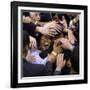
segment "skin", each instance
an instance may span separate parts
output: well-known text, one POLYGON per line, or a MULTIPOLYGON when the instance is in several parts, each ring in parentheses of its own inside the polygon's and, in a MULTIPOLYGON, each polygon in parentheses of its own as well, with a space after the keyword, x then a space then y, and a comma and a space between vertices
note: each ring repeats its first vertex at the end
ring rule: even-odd
POLYGON ((43 50, 47 50, 50 46, 52 43, 52 41, 51 41, 49 36, 45 36, 43 35, 41 36, 40 45, 40 49, 43 50))
POLYGON ((60 33, 61 32, 61 28, 59 24, 56 23, 58 22, 53 21, 51 22, 46 23, 43 27, 41 27, 37 26, 36 29, 36 31, 42 33, 40 34, 47 35, 53 37, 58 34, 56 33, 59 32, 60 33))
POLYGON ((30 12, 30 16, 33 22, 38 21, 40 21, 40 14, 37 12, 30 12))

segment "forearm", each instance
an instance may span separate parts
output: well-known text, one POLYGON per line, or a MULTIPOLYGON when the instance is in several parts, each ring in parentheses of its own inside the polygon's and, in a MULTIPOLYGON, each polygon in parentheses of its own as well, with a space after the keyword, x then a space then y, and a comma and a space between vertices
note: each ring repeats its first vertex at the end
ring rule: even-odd
POLYGON ((42 34, 42 27, 37 26, 36 29, 36 31, 42 34))

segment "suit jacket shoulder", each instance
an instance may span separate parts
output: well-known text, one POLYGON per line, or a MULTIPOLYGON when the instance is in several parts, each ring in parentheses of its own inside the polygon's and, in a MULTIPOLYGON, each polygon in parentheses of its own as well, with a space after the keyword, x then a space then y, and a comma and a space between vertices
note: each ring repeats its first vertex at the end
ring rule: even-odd
POLYGON ((28 62, 24 59, 23 60, 23 76, 25 77, 36 76, 40 76, 44 75, 45 67, 43 65, 37 64, 32 64, 28 62))

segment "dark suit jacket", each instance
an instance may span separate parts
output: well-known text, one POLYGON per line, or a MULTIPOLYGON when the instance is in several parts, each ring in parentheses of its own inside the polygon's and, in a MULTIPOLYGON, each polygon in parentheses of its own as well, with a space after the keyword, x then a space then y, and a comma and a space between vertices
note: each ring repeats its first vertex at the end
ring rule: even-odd
POLYGON ((32 23, 23 23, 23 30, 24 30, 30 35, 34 37, 35 37, 35 33, 36 25, 32 23))
POLYGON ((72 54, 71 61, 73 69, 78 73, 79 73, 79 46, 78 45, 76 46, 75 47, 72 54))
POLYGON ((24 59, 23 60, 23 77, 37 76, 41 76, 52 75, 60 75, 62 73, 59 71, 54 71, 53 73, 53 65, 49 62, 47 62, 45 66, 40 64, 34 64, 30 63, 24 59))
POLYGON ((23 60, 23 75, 24 77, 35 76, 41 76, 45 74, 44 70, 45 72, 45 69, 43 65, 36 64, 33 64, 28 62, 24 59, 23 60))

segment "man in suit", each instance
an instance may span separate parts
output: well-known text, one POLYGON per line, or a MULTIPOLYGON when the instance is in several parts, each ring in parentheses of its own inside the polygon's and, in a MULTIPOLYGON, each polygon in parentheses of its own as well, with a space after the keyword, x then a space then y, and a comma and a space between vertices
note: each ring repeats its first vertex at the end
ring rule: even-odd
POLYGON ((44 70, 45 72, 44 68, 45 69, 43 65, 33 64, 29 63, 26 59, 26 57, 29 45, 29 35, 25 32, 23 30, 23 76, 26 77, 31 76, 35 76, 44 75, 44 70))
POLYGON ((63 54, 60 54, 57 56, 56 67, 55 71, 53 73, 53 64, 54 60, 53 62, 52 57, 54 54, 55 56, 57 55, 53 52, 51 56, 49 56, 48 61, 45 66, 43 65, 37 64, 33 64, 29 62, 28 61, 26 58, 27 53, 29 45, 29 35, 25 32, 23 30, 23 51, 22 55, 23 59, 23 77, 38 76, 53 75, 60 75, 61 73, 61 71, 65 65, 65 60, 63 60, 64 58, 63 59, 63 54))

